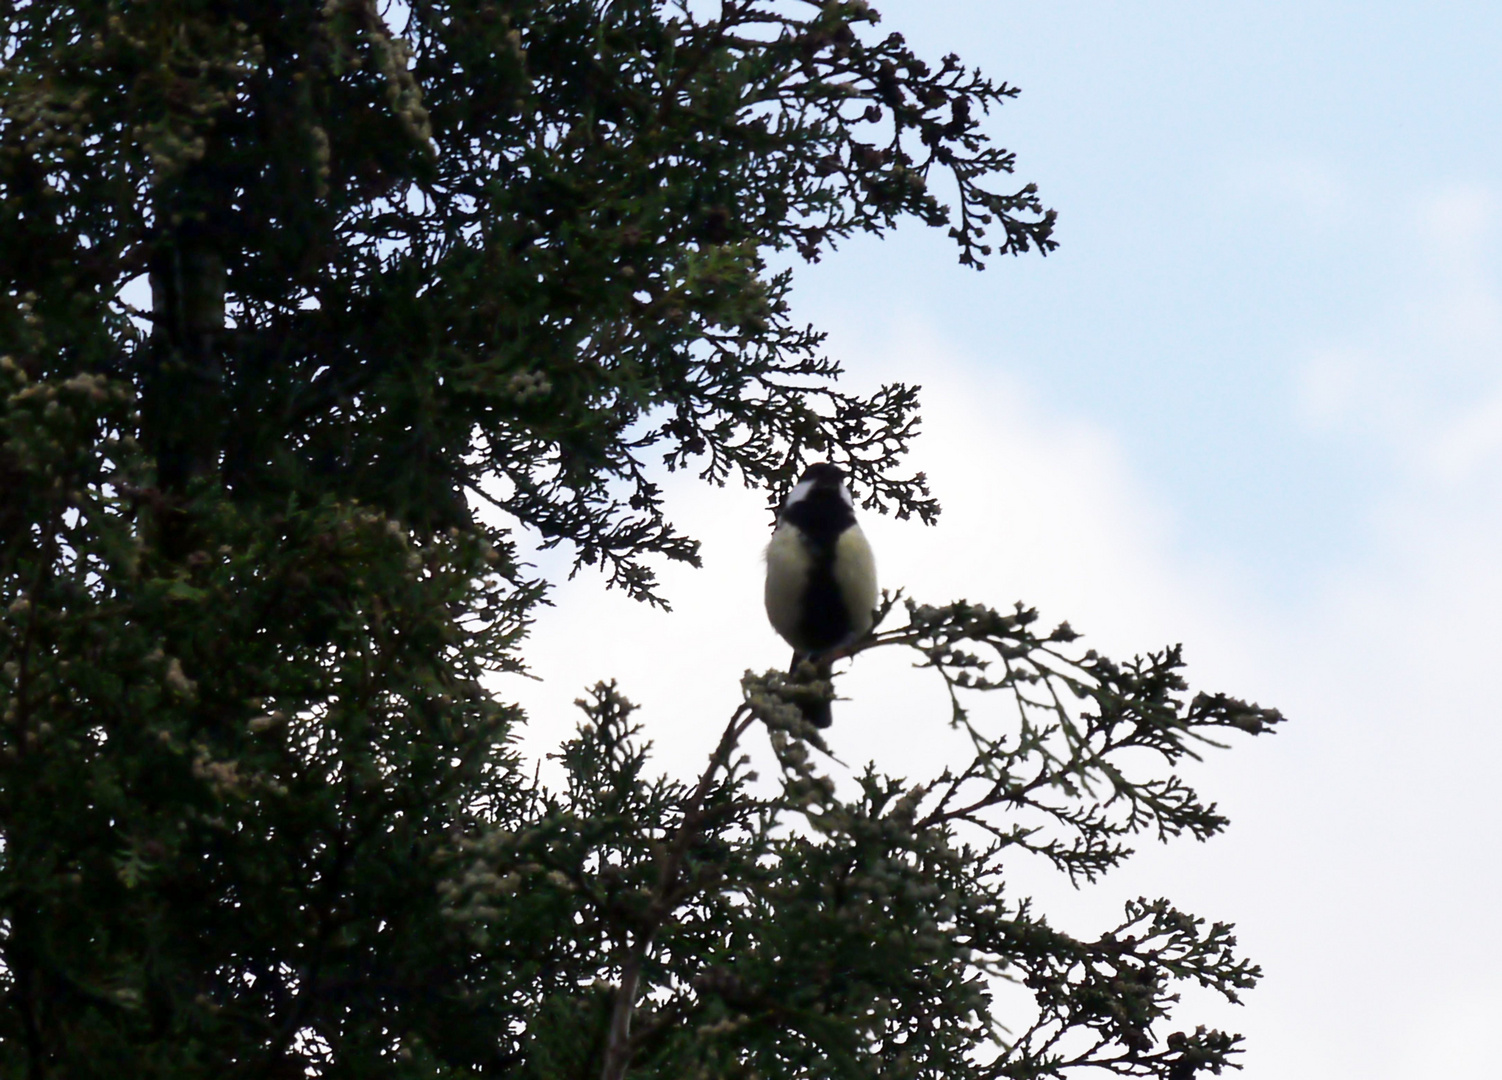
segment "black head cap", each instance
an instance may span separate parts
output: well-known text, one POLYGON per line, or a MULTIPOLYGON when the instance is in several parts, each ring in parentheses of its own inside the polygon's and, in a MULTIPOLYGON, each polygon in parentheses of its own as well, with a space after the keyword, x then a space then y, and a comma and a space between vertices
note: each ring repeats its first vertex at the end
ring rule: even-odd
POLYGON ((800 485, 805 483, 822 488, 838 488, 843 486, 845 482, 845 475, 841 469, 831 463, 819 462, 808 466, 798 481, 800 485))

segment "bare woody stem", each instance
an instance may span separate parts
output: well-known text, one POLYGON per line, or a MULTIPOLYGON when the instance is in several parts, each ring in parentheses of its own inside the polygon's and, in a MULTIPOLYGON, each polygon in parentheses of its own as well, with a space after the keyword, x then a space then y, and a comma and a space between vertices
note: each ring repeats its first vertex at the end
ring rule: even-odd
POLYGON ((682 820, 663 858, 657 883, 646 912, 645 925, 637 934, 622 966, 621 981, 615 993, 605 1049, 601 1080, 625 1080, 631 1057, 630 1027, 638 996, 642 968, 657 931, 676 905, 675 892, 688 848, 698 834, 702 819, 701 808, 717 774, 728 765, 730 756, 754 718, 744 704, 732 715, 697 785, 685 804, 682 820))

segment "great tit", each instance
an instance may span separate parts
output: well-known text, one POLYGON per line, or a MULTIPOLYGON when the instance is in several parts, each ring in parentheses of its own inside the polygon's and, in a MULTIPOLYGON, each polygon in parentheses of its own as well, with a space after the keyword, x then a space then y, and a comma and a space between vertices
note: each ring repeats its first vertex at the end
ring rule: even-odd
MULTIPOLYGON (((766 554, 765 608, 773 628, 793 647, 792 673, 796 675, 801 662, 812 662, 821 679, 828 677, 833 652, 856 641, 871 629, 877 598, 875 567, 870 547, 856 520, 852 499, 839 468, 826 462, 810 465, 785 500, 766 554)), ((829 702, 803 705, 805 718, 818 727, 827 727, 831 722, 829 702)))

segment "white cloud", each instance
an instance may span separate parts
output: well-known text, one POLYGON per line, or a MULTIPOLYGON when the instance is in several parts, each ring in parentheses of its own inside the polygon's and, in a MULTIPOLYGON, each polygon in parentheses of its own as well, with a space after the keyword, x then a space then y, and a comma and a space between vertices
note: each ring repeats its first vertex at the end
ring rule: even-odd
POLYGON ((1502 958, 1502 941, 1493 914, 1502 875, 1494 855, 1502 826, 1494 763, 1502 753, 1502 704, 1490 688, 1502 634, 1502 337, 1497 288, 1489 269, 1494 201, 1486 191, 1455 187, 1423 201, 1415 220, 1422 254, 1385 324, 1312 356, 1296 383, 1293 402, 1306 418, 1334 425, 1358 447, 1392 462, 1382 498, 1373 509, 1367 559, 1330 574, 1269 646, 1281 659, 1279 702, 1300 719, 1279 747, 1279 775, 1260 776, 1269 798, 1247 824, 1239 876, 1249 903, 1266 917, 1255 944, 1269 966, 1268 995, 1252 1013, 1264 1057, 1247 1077, 1478 1077, 1499 1075, 1471 1024, 1483 1023, 1473 1004, 1495 999, 1489 973, 1502 958))
POLYGON ((1417 1080, 1494 1080, 1502 1071, 1496 1066, 1494 1042, 1498 1016, 1502 1016, 1502 996, 1494 993, 1471 996, 1446 995, 1442 990, 1431 998, 1417 1005, 1404 1027, 1404 1043, 1400 1066, 1404 1076, 1417 1080))

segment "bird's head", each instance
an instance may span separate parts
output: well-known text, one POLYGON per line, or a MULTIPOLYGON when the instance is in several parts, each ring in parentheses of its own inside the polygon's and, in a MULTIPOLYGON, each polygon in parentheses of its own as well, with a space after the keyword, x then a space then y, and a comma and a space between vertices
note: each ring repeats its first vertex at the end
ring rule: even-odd
POLYGON ((830 463, 821 462, 809 465, 785 500, 784 510, 807 499, 820 500, 834 498, 841 500, 848 507, 853 507, 853 500, 845 483, 845 476, 841 469, 830 463))

